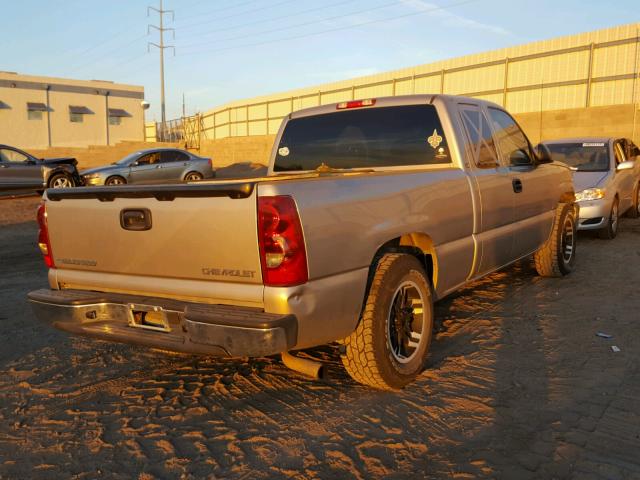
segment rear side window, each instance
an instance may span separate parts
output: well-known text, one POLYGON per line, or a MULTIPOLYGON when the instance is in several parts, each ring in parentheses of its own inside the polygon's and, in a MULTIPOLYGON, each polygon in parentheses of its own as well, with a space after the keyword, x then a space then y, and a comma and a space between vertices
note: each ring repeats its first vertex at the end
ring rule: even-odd
POLYGON ((343 169, 447 164, 451 162, 447 142, 435 107, 431 105, 403 106, 347 110, 316 116, 294 119, 288 122, 277 149, 274 171, 297 171, 314 170, 324 163, 329 167, 343 169))
POLYGON ((178 151, 161 151, 161 163, 176 162, 180 162, 189 160, 189 157, 185 153, 178 151))
POLYGON ((478 168, 497 168, 499 164, 494 141, 490 127, 484 113, 477 106, 471 105, 461 105, 460 109, 464 126, 467 132, 473 154, 475 163, 478 168))

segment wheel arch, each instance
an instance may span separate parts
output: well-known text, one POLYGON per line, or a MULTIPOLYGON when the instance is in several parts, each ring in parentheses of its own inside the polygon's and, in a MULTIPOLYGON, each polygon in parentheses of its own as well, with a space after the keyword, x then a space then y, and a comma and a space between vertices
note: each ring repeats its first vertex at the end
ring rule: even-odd
POLYGON ((187 176, 193 173, 199 174, 204 180, 205 176, 202 172, 197 169, 191 168, 188 169, 187 168, 185 172, 182 176, 182 181, 186 181, 187 176))
POLYGON ((435 292, 438 279, 438 261, 433 241, 428 234, 420 232, 410 232, 389 240, 381 245, 375 253, 370 263, 363 305, 366 301, 377 266, 383 256, 388 253, 399 253, 411 255, 417 258, 424 268, 428 279, 431 283, 432 290, 435 292))

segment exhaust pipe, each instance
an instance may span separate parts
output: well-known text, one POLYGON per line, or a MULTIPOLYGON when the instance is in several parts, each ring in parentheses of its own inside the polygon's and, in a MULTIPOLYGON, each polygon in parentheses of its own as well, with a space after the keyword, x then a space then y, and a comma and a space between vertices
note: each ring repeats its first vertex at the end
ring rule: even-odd
POLYGON ((281 355, 282 360, 285 366, 292 370, 296 371, 312 378, 326 381, 328 378, 328 373, 325 365, 320 362, 295 356, 287 352, 282 352, 281 355))

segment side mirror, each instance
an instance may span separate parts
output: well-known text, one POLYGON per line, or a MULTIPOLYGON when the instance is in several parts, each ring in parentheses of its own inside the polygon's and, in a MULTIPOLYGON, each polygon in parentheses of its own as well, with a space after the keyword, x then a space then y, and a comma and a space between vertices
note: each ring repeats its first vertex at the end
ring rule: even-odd
POLYGON ((547 145, 541 143, 536 146, 535 150, 537 158, 537 164, 553 163, 553 160, 551 156, 551 152, 547 145))
POLYGON ((635 166, 635 161, 632 160, 628 160, 619 164, 616 168, 616 171, 620 171, 633 169, 635 166))
POLYGON ((510 156, 510 166, 528 166, 532 165, 531 159, 528 153, 522 149, 518 149, 513 152, 510 156))

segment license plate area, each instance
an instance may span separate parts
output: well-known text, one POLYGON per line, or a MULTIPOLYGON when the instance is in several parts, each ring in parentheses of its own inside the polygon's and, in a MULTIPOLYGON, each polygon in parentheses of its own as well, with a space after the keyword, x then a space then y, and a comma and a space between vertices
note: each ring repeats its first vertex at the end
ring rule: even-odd
POLYGON ((129 313, 128 324, 130 327, 161 332, 171 332, 169 317, 169 312, 165 311, 162 307, 146 305, 133 304, 129 304, 129 313))

